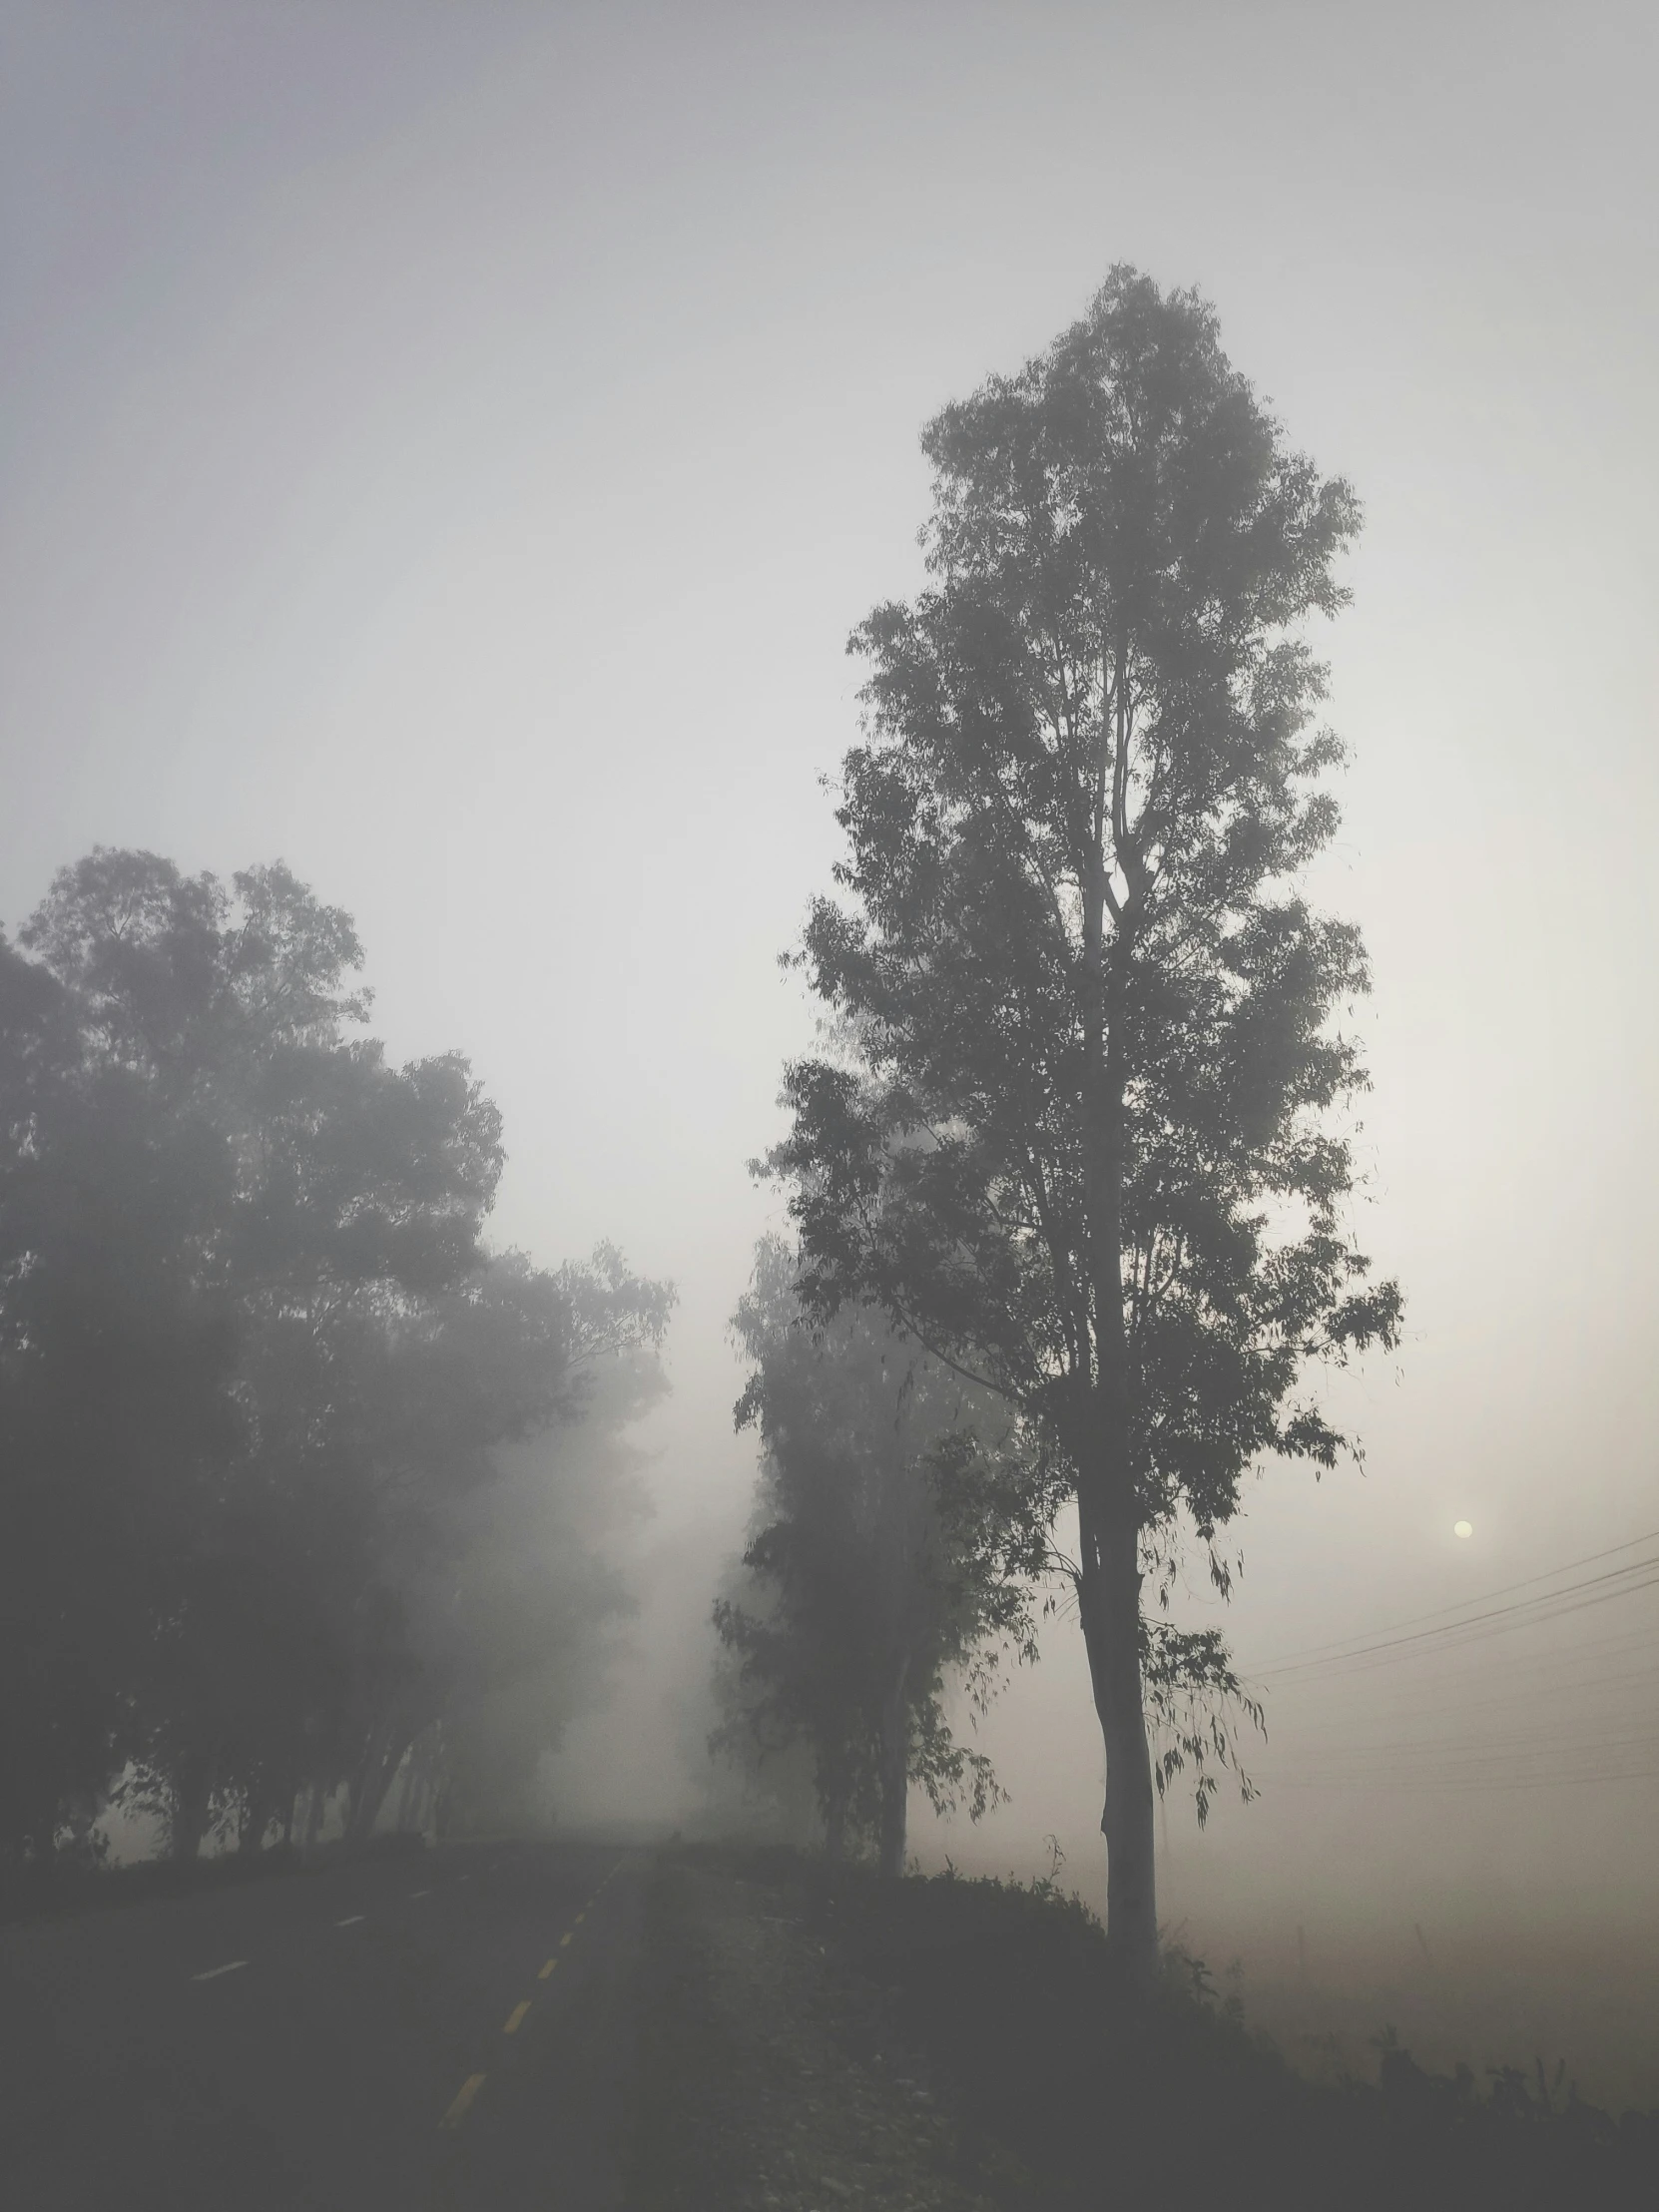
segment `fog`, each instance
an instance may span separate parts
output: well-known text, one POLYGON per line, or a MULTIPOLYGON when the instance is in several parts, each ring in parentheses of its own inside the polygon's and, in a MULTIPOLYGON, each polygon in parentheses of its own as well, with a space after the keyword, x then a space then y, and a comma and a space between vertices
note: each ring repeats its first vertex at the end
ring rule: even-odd
MULTIPOLYGON (((1331 720, 1352 748, 1341 832, 1312 886, 1370 945, 1362 1236, 1407 1296, 1404 1342, 1332 1382, 1331 1405, 1365 1437, 1365 1468, 1269 1467, 1229 1534, 1245 1572, 1225 1615, 1195 1581, 1187 1616, 1224 1624, 1269 1705, 1254 1805, 1223 1799, 1202 1835, 1178 1793, 1161 1818, 1159 1911, 1299 2025, 1335 2025, 1345 1976, 1363 2027, 1507 1954, 1555 2040, 1618 2042, 1586 1990, 1648 1971, 1658 1942, 1653 1590, 1368 1672, 1266 1670, 1623 1545, 1657 1528, 1655 836, 1656 343, 1652 12, 1635 6, 631 7, 13 1, 4 30, 5 481, 0 918, 15 933, 61 864, 104 842, 223 872, 276 858, 356 918, 391 1059, 463 1049, 504 1114, 508 1159, 490 1235, 550 1263, 607 1239, 677 1291, 665 1396, 635 1428, 651 1512, 606 1539, 636 1599, 601 1701, 574 1719, 546 1782, 562 1822, 707 1823, 713 1592, 746 1536, 758 1453, 731 1418, 743 1378, 728 1323, 780 1201, 746 1166, 780 1136, 779 1068, 814 1035, 814 1007, 778 964, 839 849, 823 779, 857 733, 847 633, 873 603, 919 585, 923 418, 1043 345, 1120 260, 1215 302, 1228 351, 1322 468, 1350 476, 1367 506, 1349 610, 1330 630, 1331 720)), ((920 1862, 1029 1876, 1063 1852, 1063 1882, 1101 1900, 1100 1750, 1077 1623, 1063 1609, 978 1728, 1009 1799, 977 1826, 911 1809, 920 1862)))

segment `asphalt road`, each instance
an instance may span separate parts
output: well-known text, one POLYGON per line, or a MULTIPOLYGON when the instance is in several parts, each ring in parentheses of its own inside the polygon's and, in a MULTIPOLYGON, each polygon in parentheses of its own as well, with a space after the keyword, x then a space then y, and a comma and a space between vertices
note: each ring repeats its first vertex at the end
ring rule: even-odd
POLYGON ((622 2206, 625 2142, 636 2039, 642 1860, 614 1849, 525 1843, 460 1845, 392 1860, 362 1862, 0 1931, 0 2203, 11 2212, 609 2212, 622 2206))

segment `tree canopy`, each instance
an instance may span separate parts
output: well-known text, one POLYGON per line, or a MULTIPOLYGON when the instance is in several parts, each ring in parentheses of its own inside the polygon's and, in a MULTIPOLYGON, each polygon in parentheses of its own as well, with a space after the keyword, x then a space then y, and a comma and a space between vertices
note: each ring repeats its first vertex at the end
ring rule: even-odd
POLYGON ((352 1826, 369 1825, 412 1738, 438 1720, 473 1661, 456 1643, 456 1579, 506 1446, 549 1433, 583 1411, 584 1378, 614 1361, 649 1360, 665 1329, 673 1294, 631 1275, 614 1251, 550 1273, 488 1249, 482 1235, 503 1162, 500 1116, 458 1053, 395 1066, 357 1029, 369 1011, 354 928, 278 864, 219 881, 147 853, 98 850, 60 873, 15 946, 0 939, 0 1603, 9 1759, 0 1786, 0 1855, 37 1861, 89 1827, 117 1778, 164 1813, 177 1851, 191 1855, 211 1822, 258 1842, 300 1790, 349 1783, 352 1826))
POLYGON ((742 1692, 724 1740, 746 1733, 773 1755, 798 1740, 810 1747, 831 1855, 838 1857, 849 1837, 870 1838, 887 1873, 903 1866, 908 1786, 919 1782, 940 1811, 964 1800, 976 1819, 997 1793, 988 1759, 953 1736, 944 1706, 952 1685, 982 1711, 1006 1650, 1030 1651, 1029 1526, 1006 1507, 1022 1493, 1005 1462, 1013 1443, 1006 1408, 898 1339, 880 1315, 855 1308, 816 1331, 801 1308, 798 1259, 780 1239, 763 1240, 751 1289, 738 1310, 737 1334, 753 1365, 737 1420, 758 1429, 765 1455, 754 1528, 744 1557, 751 1589, 716 1603, 716 1627, 739 1661, 742 1692))

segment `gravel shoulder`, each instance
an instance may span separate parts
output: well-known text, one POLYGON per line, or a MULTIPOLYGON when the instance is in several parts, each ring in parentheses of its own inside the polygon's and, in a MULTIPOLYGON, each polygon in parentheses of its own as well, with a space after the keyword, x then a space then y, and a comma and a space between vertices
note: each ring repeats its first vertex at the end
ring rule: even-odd
POLYGON ((883 2033, 879 1993, 847 1971, 818 1939, 787 1877, 769 1882, 751 1854, 685 1853, 661 1859, 646 1900, 647 1985, 631 2201, 639 2212, 830 2212, 846 2205, 868 2212, 992 2212, 965 2172, 959 2130, 922 2062, 883 2033))

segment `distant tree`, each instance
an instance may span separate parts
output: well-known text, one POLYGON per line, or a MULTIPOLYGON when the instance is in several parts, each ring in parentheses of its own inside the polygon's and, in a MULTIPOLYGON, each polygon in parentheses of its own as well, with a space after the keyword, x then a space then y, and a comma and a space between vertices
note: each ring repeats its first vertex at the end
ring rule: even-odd
POLYGON ((744 1557, 758 1590, 749 1603, 720 1599, 715 1625, 738 1660, 744 1692, 734 1726, 777 1750, 802 1737, 812 1746, 830 1854, 839 1857, 849 1831, 872 1836, 883 1873, 902 1872, 908 1786, 918 1781, 941 1810, 964 1795, 975 1819, 996 1794, 989 1760, 955 1740, 943 1714, 946 1683, 953 1675, 982 1707, 1007 1644, 1030 1648, 1027 1584, 1009 1569, 1007 1517, 985 1511, 1009 1438, 1006 1411, 897 1338, 880 1317, 857 1309, 815 1332, 800 1307, 796 1258, 779 1240, 762 1242, 752 1290, 739 1307, 736 1329, 754 1368, 737 1418, 759 1430, 766 1456, 756 1528, 744 1557))
POLYGON ((350 1834, 368 1835, 407 1752, 433 1726, 441 1731, 440 1769, 460 1821, 508 1821, 530 1808, 540 1756, 555 1747, 575 1700, 597 1687, 604 1624, 627 1606, 626 1592, 598 1545, 632 1497, 633 1458, 618 1436, 666 1387, 657 1358, 673 1301, 666 1287, 633 1276, 615 1249, 601 1246, 590 1263, 537 1272, 517 1255, 495 1260, 438 1314, 432 1340, 406 1349, 387 1404, 398 1409, 384 1464, 399 1503, 395 1526, 384 1526, 373 1563, 374 1601, 358 1614, 377 1625, 358 1662, 358 1763, 351 1775, 350 1834))
POLYGON ((1243 1470, 1268 1453, 1332 1463, 1346 1441, 1297 1383, 1309 1367, 1396 1339, 1399 1295, 1374 1286, 1341 1220, 1354 1166, 1335 1110, 1365 1085, 1357 1047, 1333 1020, 1368 984, 1358 931, 1311 911, 1297 883, 1339 819, 1316 779, 1342 758, 1336 739, 1310 727, 1324 688, 1301 625, 1344 604, 1332 565, 1359 525, 1354 493, 1295 453, 1222 349, 1210 307, 1119 268, 1078 322, 1021 372, 942 410, 922 435, 936 481, 925 542, 932 583, 911 603, 878 607, 852 639, 868 668, 866 738, 844 760, 838 894, 815 905, 800 958, 845 1044, 786 1071, 793 1130, 771 1163, 791 1185, 815 1314, 869 1298, 934 1358, 1008 1402, 1077 1510, 1076 1591, 1106 1756, 1110 1943, 1137 1980, 1156 1967, 1151 1717, 1175 1722, 1159 1772, 1228 1743, 1201 1709, 1237 1689, 1219 1636, 1185 1637, 1142 1604, 1143 1576, 1167 1568, 1183 1524, 1195 1529, 1225 1594, 1228 1572, 1210 1540, 1236 1509, 1243 1470))
POLYGON ((702 1784, 699 1824, 710 1832, 808 1848, 826 1841, 825 1813, 814 1750, 804 1731, 792 1731, 774 1718, 774 1690, 747 1665, 741 1642, 719 1633, 728 1609, 750 1615, 767 1610, 766 1598, 739 1552, 726 1559, 717 1580, 714 1616, 717 1638, 704 1698, 687 1693, 680 1708, 685 1762, 702 1784))
MULTIPOLYGON (((255 1724, 284 1710, 295 1736, 294 1693, 308 1677, 325 1708, 345 1698, 351 1642, 338 1619, 317 1621, 317 1594, 374 1540, 366 1500, 351 1493, 363 1467, 364 1394, 394 1336, 416 1326, 419 1305, 481 1264, 480 1230, 500 1168, 499 1118, 455 1055, 390 1071, 376 1045, 345 1037, 369 1002, 347 982, 361 955, 348 917, 321 905, 280 866, 243 872, 230 888, 149 854, 99 850, 60 874, 21 940, 75 1002, 82 1087, 114 1096, 123 1134, 150 1124, 192 1163, 197 1216, 186 1220, 176 1191, 159 1193, 169 1221, 188 1235, 180 1277, 216 1320, 232 1360, 221 1403, 220 1449, 184 1519, 169 1523, 149 1509, 134 1516, 155 1551, 149 1625, 121 1691, 136 1731, 140 1782, 166 1809, 176 1852, 193 1857, 212 1810, 276 1789, 271 1734, 255 1724), (301 1576, 295 1591, 275 1580, 284 1565, 301 1576)), ((134 1515, 126 1440, 101 1463, 116 1509, 134 1515)), ((123 1424, 141 1452, 153 1424, 143 1408, 127 1407, 123 1424)), ((333 1733, 315 1710, 302 1723, 312 1749, 333 1733)), ((145 1182, 133 1174, 118 1195, 127 1207, 145 1182)), ((32 1272, 53 1280, 42 1249, 32 1272)))
POLYGON ((551 1430, 501 1453, 496 1487, 462 1563, 469 1660, 443 1711, 443 1766, 461 1824, 493 1828, 544 1823, 556 1814, 544 1761, 559 1748, 576 1711, 603 1703, 605 1673, 636 1607, 619 1561, 623 1540, 649 1508, 642 1478, 648 1455, 630 1438, 631 1427, 668 1388, 653 1347, 643 1336, 634 1344, 595 1351, 583 1369, 576 1410, 551 1430))
POLYGON ((10 1543, 0 1549, 0 1652, 20 1753, 0 1785, 0 1852, 38 1859, 92 1814, 124 1768, 129 1797, 162 1813, 181 1857, 215 1827, 255 1850, 296 1798, 349 1785, 353 1832, 367 1833, 404 1750, 473 1662, 456 1647, 456 1577, 507 1446, 575 1417, 595 1363, 654 1352, 673 1298, 603 1249, 591 1265, 547 1273, 486 1250, 482 1233, 502 1163, 499 1116, 457 1054, 389 1068, 379 1045, 351 1034, 370 1001, 350 980, 362 957, 350 922, 277 866, 190 879, 157 855, 99 850, 60 874, 15 949, 0 942, 0 1495, 10 1543))

